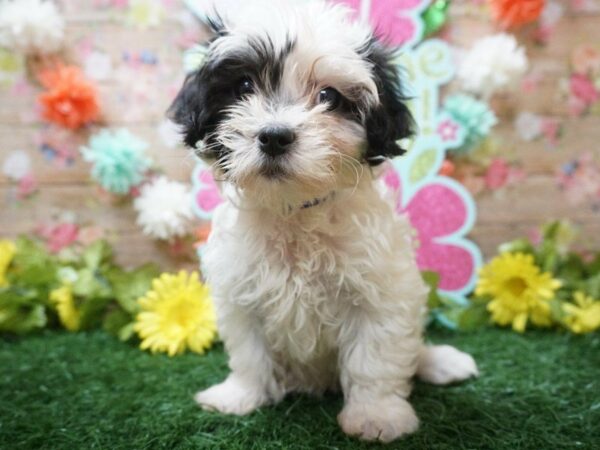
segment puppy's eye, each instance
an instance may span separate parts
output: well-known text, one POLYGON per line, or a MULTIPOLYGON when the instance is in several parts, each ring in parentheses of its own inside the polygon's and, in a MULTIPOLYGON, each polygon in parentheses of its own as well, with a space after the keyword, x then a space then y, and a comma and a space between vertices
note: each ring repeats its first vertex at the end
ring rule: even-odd
POLYGON ((242 97, 246 95, 252 94, 254 91, 254 85, 253 80, 247 77, 243 77, 237 84, 235 92, 238 97, 242 97))
POLYGON ((328 110, 332 111, 336 109, 339 105, 341 101, 341 95, 335 88, 328 87, 321 90, 318 95, 318 103, 323 104, 328 104, 328 110))

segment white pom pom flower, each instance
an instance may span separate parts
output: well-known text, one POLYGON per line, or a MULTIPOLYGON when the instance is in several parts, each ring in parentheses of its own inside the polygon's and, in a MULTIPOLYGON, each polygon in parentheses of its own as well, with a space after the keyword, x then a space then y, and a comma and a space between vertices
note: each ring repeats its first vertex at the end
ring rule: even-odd
POLYGON ((192 197, 191 190, 184 184, 169 180, 162 175, 141 188, 140 196, 134 202, 134 207, 138 214, 137 222, 145 234, 155 239, 170 240, 184 236, 191 231, 193 217, 192 206, 192 197))
POLYGON ((16 52, 27 54, 48 54, 60 50, 64 41, 64 20, 53 1, 45 0, 0 0, 0 47, 4 47, 16 52))
POLYGON ((472 93, 488 98, 499 90, 513 87, 525 73, 528 67, 528 63, 524 48, 519 46, 516 40, 512 35, 502 33, 485 37, 477 41, 464 57, 458 71, 458 76, 464 89, 472 93))

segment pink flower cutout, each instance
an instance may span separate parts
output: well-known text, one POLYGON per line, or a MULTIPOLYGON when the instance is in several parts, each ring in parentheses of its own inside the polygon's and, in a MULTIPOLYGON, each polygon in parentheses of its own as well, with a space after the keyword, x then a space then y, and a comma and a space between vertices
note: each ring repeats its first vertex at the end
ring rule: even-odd
POLYGON ((38 234, 45 239, 49 250, 53 253, 57 253, 64 248, 69 246, 77 240, 79 232, 79 227, 72 223, 63 223, 53 226, 41 226, 38 230, 38 234))
POLYGON ((579 74, 573 74, 570 79, 570 90, 573 95, 582 101, 587 105, 590 105, 600 100, 600 93, 596 88, 593 83, 587 76, 579 74))
POLYGON ((17 197, 20 199, 24 199, 29 197, 36 193, 38 189, 38 184, 33 174, 30 173, 22 177, 19 181, 17 187, 17 197))
POLYGON ((196 191, 195 198, 197 208, 207 216, 211 214, 218 205, 224 201, 221 196, 216 183, 212 175, 208 169, 201 169, 197 176, 199 183, 199 185, 196 191))
POLYGON ((465 248, 457 244, 440 242, 440 239, 449 237, 463 228, 468 218, 467 207, 462 197, 447 185, 434 181, 422 187, 404 205, 402 201, 402 181, 395 170, 391 169, 384 175, 384 180, 389 187, 400 193, 396 209, 398 213, 407 216, 416 233, 416 257, 418 265, 421 270, 436 271, 440 276, 440 289, 448 291, 457 291, 467 286, 471 279, 474 272, 476 263, 472 254, 465 248))
POLYGON ((439 135, 443 142, 452 142, 457 140, 457 134, 460 126, 448 118, 440 123, 437 129, 437 134, 439 135))
MULTIPOLYGON (((406 13, 422 4, 423 0, 371 0, 369 15, 369 21, 378 36, 393 45, 399 46, 409 41, 414 38, 417 28, 414 19, 405 15, 406 13)), ((361 0, 334 0, 338 3, 343 3, 355 10, 357 16, 361 6, 361 0)))

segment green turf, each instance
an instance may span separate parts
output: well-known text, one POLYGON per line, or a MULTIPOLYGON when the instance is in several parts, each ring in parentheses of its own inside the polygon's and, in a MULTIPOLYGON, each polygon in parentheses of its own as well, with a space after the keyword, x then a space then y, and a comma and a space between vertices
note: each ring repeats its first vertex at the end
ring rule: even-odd
MULTIPOLYGON (((340 396, 332 395, 319 399, 295 395, 276 407, 266 407, 247 417, 231 417, 203 412, 194 406, 192 398, 194 392, 222 379, 227 372, 225 355, 219 346, 206 356, 189 355, 173 358, 150 355, 99 332, 75 334, 48 332, 41 335, 23 338, 0 338, 0 449, 143 449, 147 448, 192 449, 269 449, 382 448, 378 445, 358 442, 343 435, 336 424, 336 415, 341 406, 340 396)), ((487 330, 476 334, 455 335, 439 331, 431 334, 432 341, 452 343, 473 354, 479 363, 482 377, 462 385, 443 388, 417 384, 412 401, 423 423, 418 433, 386 448, 417 449, 535 449, 600 448, 600 335, 580 337, 548 333, 529 333, 522 337, 508 331, 487 330)))

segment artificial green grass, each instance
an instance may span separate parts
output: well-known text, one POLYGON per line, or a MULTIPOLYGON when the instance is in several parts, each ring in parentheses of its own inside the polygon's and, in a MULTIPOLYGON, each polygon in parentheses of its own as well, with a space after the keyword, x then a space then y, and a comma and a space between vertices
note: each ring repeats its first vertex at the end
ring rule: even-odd
MULTIPOLYGON (((337 426, 336 415, 343 404, 339 395, 330 395, 317 399, 304 396, 292 396, 279 405, 262 409, 246 417, 231 417, 202 411, 193 404, 192 393, 223 379, 227 371, 226 358, 220 345, 205 356, 189 354, 173 358, 150 355, 100 332, 72 334, 61 332, 46 332, 40 335, 21 338, 0 338, 0 449, 234 449, 321 449, 384 448, 378 444, 368 444, 344 436, 337 426)), ((386 447, 404 449, 600 449, 600 334, 582 337, 547 332, 528 333, 521 337, 509 331, 491 329, 473 334, 454 334, 440 330, 429 334, 433 341, 450 343, 472 353, 480 366, 481 378, 458 386, 435 387, 417 383, 412 402, 421 420, 421 428, 416 434, 386 447)))

